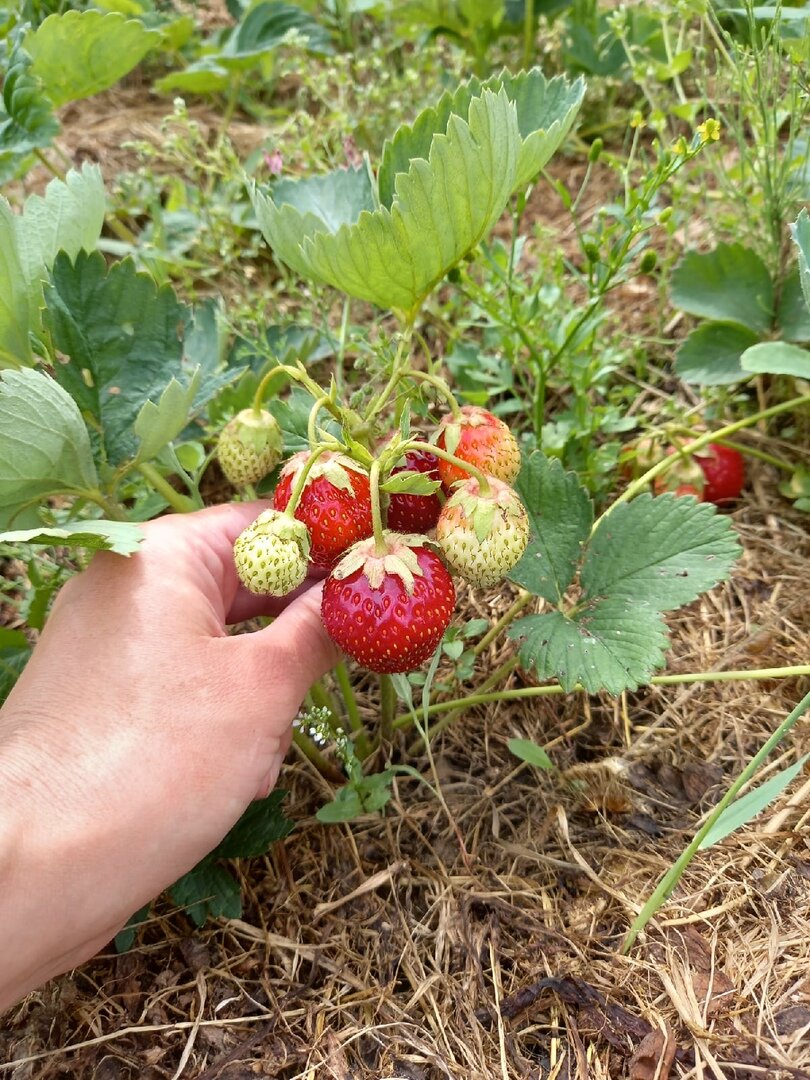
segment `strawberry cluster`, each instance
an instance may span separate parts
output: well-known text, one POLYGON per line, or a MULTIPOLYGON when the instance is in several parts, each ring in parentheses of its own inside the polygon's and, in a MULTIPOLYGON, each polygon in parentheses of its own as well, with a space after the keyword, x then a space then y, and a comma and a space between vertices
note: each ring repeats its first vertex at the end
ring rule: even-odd
MULTIPOLYGON (((372 455, 361 447, 321 444, 293 455, 282 467, 273 497, 273 509, 265 511, 235 542, 234 556, 239 577, 252 592, 281 596, 298 587, 311 570, 329 572, 323 589, 322 618, 327 631, 340 648, 368 670, 381 673, 406 672, 421 666, 434 653, 452 617, 456 597, 452 574, 459 575, 475 587, 492 587, 520 560, 529 540, 528 515, 512 485, 520 468, 520 451, 509 427, 483 408, 466 406, 443 418, 431 444, 397 435, 372 455)), ((259 481, 259 455, 254 446, 275 447, 275 438, 257 438, 255 415, 246 432, 240 427, 240 441, 248 449, 230 472, 249 484, 259 481)), ((236 456, 230 426, 223 431, 220 462, 236 456)))

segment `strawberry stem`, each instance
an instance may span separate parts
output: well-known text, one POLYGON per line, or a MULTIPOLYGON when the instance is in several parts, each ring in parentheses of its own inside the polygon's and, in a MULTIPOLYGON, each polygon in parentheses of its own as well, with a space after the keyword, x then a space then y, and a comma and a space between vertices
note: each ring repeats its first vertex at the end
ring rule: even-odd
POLYGON ((311 448, 316 447, 320 441, 317 437, 316 430, 317 415, 321 408, 329 408, 330 405, 334 404, 330 395, 323 394, 314 403, 310 411, 308 420, 307 433, 308 441, 311 448))
POLYGON ((401 373, 400 379, 408 378, 425 382, 437 389, 449 406, 454 419, 459 420, 462 415, 460 407, 457 400, 453 394, 445 380, 438 376, 428 373, 413 370, 409 370, 401 373))
POLYGON ((416 440, 409 440, 402 446, 402 454, 411 449, 421 450, 432 454, 454 465, 473 476, 479 483, 480 488, 479 492, 481 496, 486 497, 491 493, 490 485, 487 477, 480 469, 468 462, 435 445, 416 440))
POLYGON ((379 676, 380 696, 380 746, 390 746, 393 741, 394 733, 393 721, 396 702, 396 696, 390 675, 383 674, 379 676))
POLYGON ((295 512, 306 485, 310 473, 320 457, 329 447, 324 444, 313 448, 308 458, 304 463, 294 482, 289 502, 284 512, 287 516, 294 518, 295 512))
POLYGON ((375 458, 370 469, 370 492, 373 528, 373 534, 375 541, 375 553, 380 556, 384 555, 387 549, 382 518, 380 494, 380 460, 375 458))
POLYGON ((340 408, 308 374, 302 366, 278 365, 268 371, 260 382, 254 395, 253 402, 253 410, 258 415, 262 410, 267 389, 274 378, 282 374, 302 384, 315 400, 325 399, 324 404, 337 419, 341 421, 342 417, 340 408))
POLYGON ((360 760, 364 760, 371 752, 371 748, 359 710, 354 690, 350 681, 345 663, 341 661, 334 669, 334 674, 342 696, 348 722, 354 736, 355 751, 360 760))
POLYGON ((392 364, 391 373, 388 382, 381 392, 374 398, 366 411, 364 419, 367 426, 373 419, 384 407, 396 387, 397 383, 404 373, 402 369, 402 363, 406 352, 409 347, 413 333, 413 325, 410 321, 402 333, 399 340, 396 353, 392 364))

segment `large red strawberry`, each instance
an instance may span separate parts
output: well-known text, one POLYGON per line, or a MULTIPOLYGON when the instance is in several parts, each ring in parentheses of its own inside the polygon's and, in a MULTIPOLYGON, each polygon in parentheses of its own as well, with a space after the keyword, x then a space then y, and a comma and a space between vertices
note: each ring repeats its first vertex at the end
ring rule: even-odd
MULTIPOLYGON (((348 458, 329 452, 322 454, 309 473, 294 516, 306 525, 310 536, 310 562, 313 567, 329 570, 341 555, 355 542, 370 535, 373 529, 371 508, 369 478, 359 465, 348 458)), ((301 451, 290 458, 283 468, 273 498, 274 509, 286 510, 298 475, 311 454, 307 451, 301 451)))
POLYGON ((428 660, 435 651, 452 616, 455 600, 455 589, 450 575, 438 555, 424 545, 424 537, 384 532, 384 549, 379 552, 374 538, 359 542, 340 561, 326 580, 322 602, 322 618, 328 633, 340 648, 359 663, 371 671, 389 674, 414 670, 428 660))
MULTIPOLYGON (((463 406, 458 417, 447 415, 441 420, 436 446, 475 466, 484 473, 511 484, 517 476, 521 465, 520 449, 512 433, 507 425, 488 411, 479 406, 463 406)), ((445 489, 448 493, 455 482, 468 478, 470 474, 458 466, 440 459, 438 468, 445 489)))
MULTIPOLYGON (((393 531, 407 533, 426 533, 435 526, 441 509, 441 502, 438 492, 428 495, 420 495, 404 493, 391 495, 387 513, 387 525, 393 531)), ((392 475, 407 471, 420 472, 437 481, 440 479, 438 458, 433 454, 422 450, 409 450, 405 456, 405 463, 392 470, 392 475)))

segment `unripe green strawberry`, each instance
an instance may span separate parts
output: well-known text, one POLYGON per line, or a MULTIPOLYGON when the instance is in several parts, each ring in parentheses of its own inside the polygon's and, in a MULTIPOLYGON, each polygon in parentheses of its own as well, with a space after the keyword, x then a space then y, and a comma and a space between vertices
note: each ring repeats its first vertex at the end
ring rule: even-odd
POLYGON ((234 545, 234 556, 237 572, 241 580, 250 591, 262 595, 283 596, 294 590, 306 578, 309 559, 309 536, 305 526, 291 516, 272 508, 262 512, 254 522, 240 534, 234 545))
POLYGON ((283 453, 283 436, 278 423, 269 411, 249 408, 241 411, 228 422, 220 434, 217 451, 218 459, 223 472, 230 483, 238 487, 258 483, 277 465, 283 453))
POLYGON ((529 541, 529 523, 527 514, 516 491, 507 484, 492 477, 487 477, 490 489, 488 494, 481 494, 479 480, 471 478, 459 485, 442 510, 437 523, 437 541, 449 566, 475 587, 488 587, 500 581, 516 564, 523 555, 529 541))

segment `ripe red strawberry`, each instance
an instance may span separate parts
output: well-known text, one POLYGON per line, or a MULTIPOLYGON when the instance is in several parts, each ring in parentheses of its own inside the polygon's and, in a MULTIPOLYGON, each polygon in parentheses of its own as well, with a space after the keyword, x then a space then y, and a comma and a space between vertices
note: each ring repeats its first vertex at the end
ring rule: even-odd
MULTIPOLYGON (((308 475, 304 490, 294 514, 295 518, 307 525, 310 538, 310 562, 313 567, 329 570, 341 555, 358 540, 371 535, 373 529, 371 509, 369 478, 359 465, 348 458, 327 452, 320 457, 308 475)), ((287 508, 297 477, 310 455, 308 451, 302 451, 293 455, 283 467, 273 498, 273 507, 279 511, 287 508)))
POLYGON ((717 504, 739 497, 745 482, 745 464, 742 455, 735 449, 712 442, 705 450, 694 456, 702 471, 705 479, 702 497, 704 501, 717 504))
MULTIPOLYGON (((520 469, 521 459, 518 444, 507 425, 488 411, 478 406, 462 406, 460 419, 448 414, 442 419, 436 444, 440 448, 473 465, 486 474, 511 484, 517 476, 520 469)), ((445 491, 449 492, 456 481, 467 479, 470 474, 458 466, 440 459, 438 467, 445 491)))
POLYGON ((449 567, 476 587, 489 587, 503 579, 522 557, 529 542, 530 526, 526 511, 516 491, 501 481, 488 477, 489 493, 481 494, 479 480, 471 478, 458 486, 443 508, 437 524, 437 541, 449 567))
POLYGON ((385 531, 385 549, 378 554, 374 538, 358 542, 333 569, 325 584, 322 602, 322 618, 328 633, 340 648, 359 663, 371 671, 389 674, 414 670, 428 660, 435 651, 451 618, 455 602, 455 591, 452 579, 438 555, 424 545, 424 538, 385 531))
MULTIPOLYGON (((428 495, 420 495, 403 493, 391 495, 387 513, 387 525, 393 531, 404 533, 426 533, 435 526, 441 509, 441 501, 438 492, 428 495)), ((423 450, 411 450, 406 453, 404 465, 399 466, 392 470, 392 475, 408 471, 422 472, 432 479, 439 481, 439 461, 435 455, 423 450)))
MULTIPOLYGON (((745 482, 745 464, 742 455, 735 449, 716 443, 712 443, 699 453, 689 456, 653 483, 657 494, 674 489, 676 494, 695 494, 701 501, 720 504, 739 497, 745 482)), ((669 449, 669 455, 677 453, 676 449, 669 449)))

